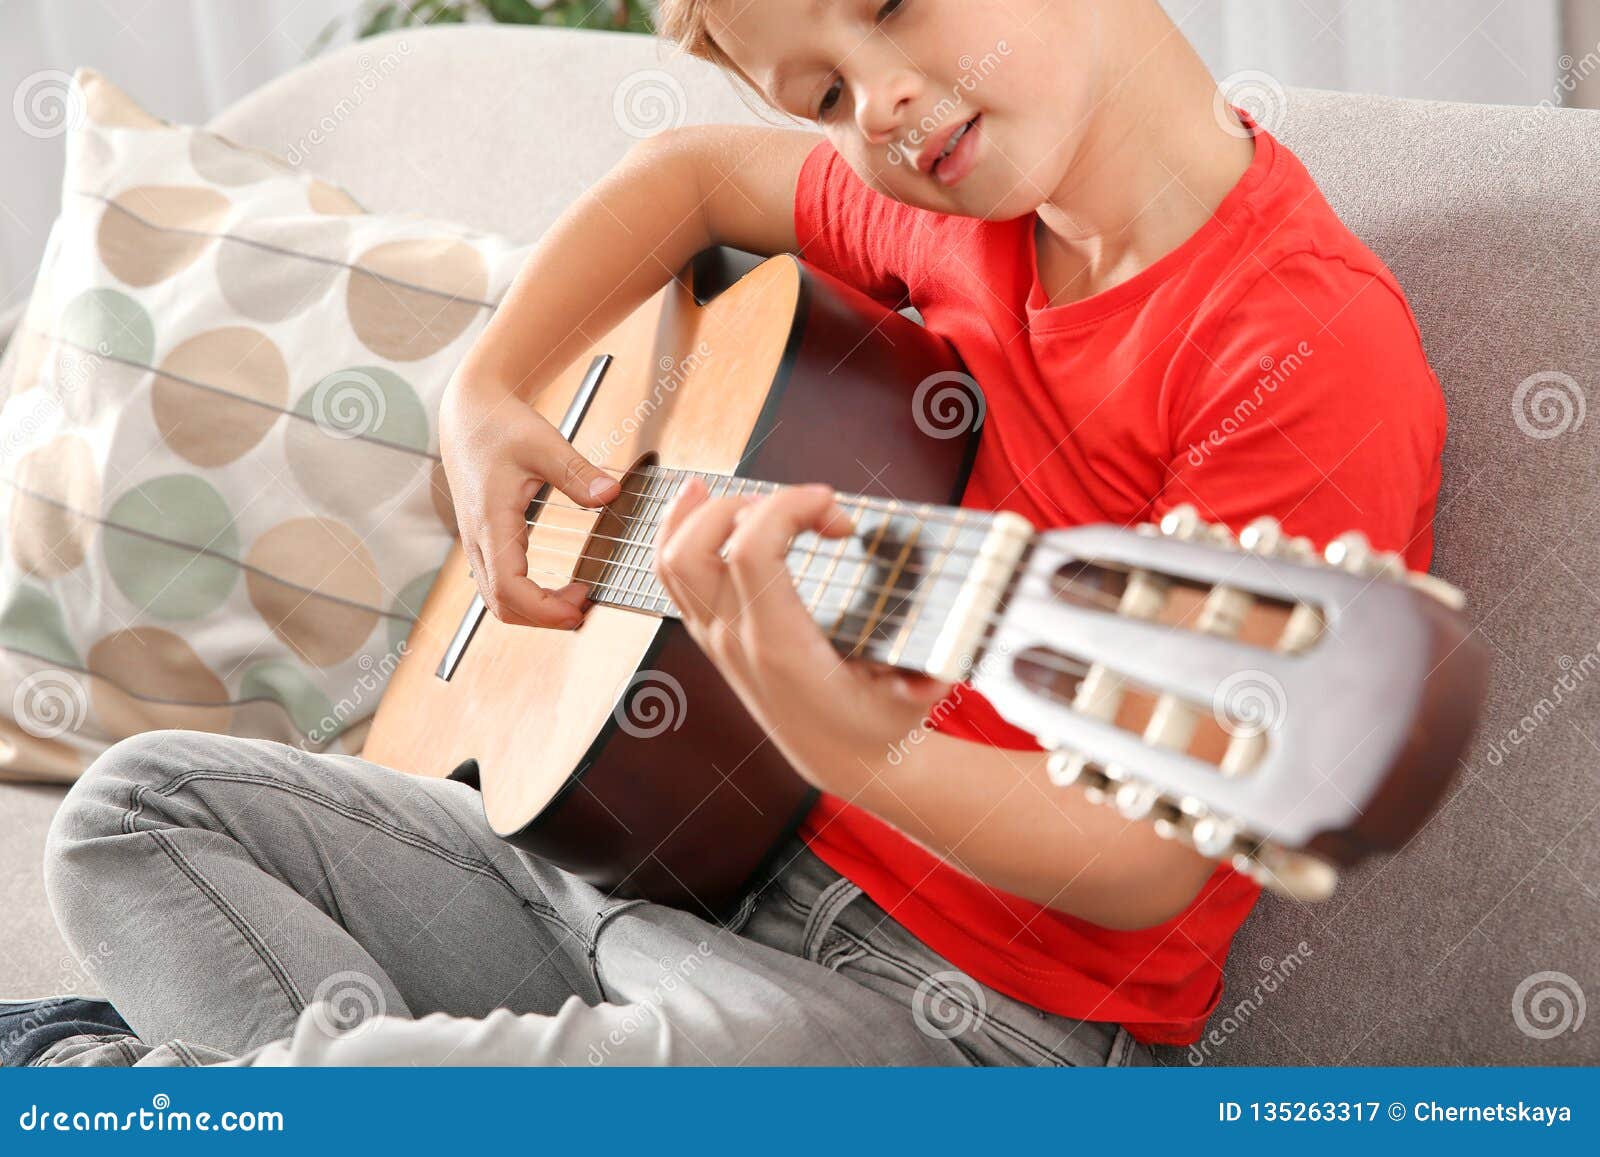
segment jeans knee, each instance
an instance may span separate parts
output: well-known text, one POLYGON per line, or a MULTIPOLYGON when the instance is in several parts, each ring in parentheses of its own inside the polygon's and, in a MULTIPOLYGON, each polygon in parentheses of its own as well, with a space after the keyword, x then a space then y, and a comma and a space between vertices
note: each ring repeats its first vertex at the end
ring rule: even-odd
POLYGON ((95 890, 93 876, 106 870, 101 857, 85 855, 87 851, 125 833, 124 823, 135 806, 138 788, 159 786, 177 771, 175 737, 188 733, 169 730, 141 733, 116 742, 98 756, 68 792, 53 819, 45 844, 44 871, 46 890, 60 923, 64 908, 73 898, 95 890))

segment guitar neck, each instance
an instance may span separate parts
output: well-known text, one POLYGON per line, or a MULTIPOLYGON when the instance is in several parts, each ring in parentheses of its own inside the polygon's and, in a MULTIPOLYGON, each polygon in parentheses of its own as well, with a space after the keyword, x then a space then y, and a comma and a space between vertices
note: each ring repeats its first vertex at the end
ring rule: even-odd
MULTIPOLYGON (((841 654, 953 679, 962 678, 975 660, 990 620, 1034 532, 1031 526, 1017 516, 856 495, 839 495, 838 502, 854 520, 854 533, 836 540, 805 531, 793 539, 786 559, 798 594, 815 621, 841 654)), ((645 465, 624 478, 622 496, 602 515, 585 567, 580 572, 594 602, 668 618, 679 614, 653 572, 656 537, 664 514, 685 482, 698 477, 715 497, 759 496, 777 491, 778 484, 702 472, 645 465)))

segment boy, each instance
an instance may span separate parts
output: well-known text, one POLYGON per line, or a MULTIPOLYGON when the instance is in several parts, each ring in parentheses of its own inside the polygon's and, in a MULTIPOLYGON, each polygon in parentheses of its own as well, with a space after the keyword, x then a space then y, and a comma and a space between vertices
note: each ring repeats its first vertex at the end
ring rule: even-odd
MULTIPOLYGON (((73 1025, 28 1037, 34 1063, 848 1063, 1149 1064, 1148 1044, 1192 1042, 1219 1000, 1221 962, 1258 889, 1238 875, 1047 782, 1042 753, 969 694, 925 743, 895 745, 942 691, 928 683, 832 661, 780 569, 785 543, 799 528, 837 526, 829 492, 801 486, 749 505, 686 493, 669 518, 658 570, 694 634, 800 772, 826 792, 773 878, 726 930, 654 905, 614 901, 494 840, 467 788, 401 778, 359 760, 183 732, 133 738, 104 755, 65 805, 49 850, 51 900, 72 943, 109 945, 102 982, 136 1037, 104 1006, 68 1005, 73 1025)), ((1382 264, 1341 226, 1293 155, 1216 99, 1214 81, 1154 0, 662 0, 666 34, 730 69, 781 111, 817 122, 823 137, 784 129, 683 129, 645 142, 553 226, 449 388, 440 436, 465 548, 492 613, 509 622, 570 629, 582 620, 583 590, 542 591, 527 578, 521 512, 541 478, 590 506, 615 497, 617 485, 521 403, 708 244, 797 253, 895 307, 908 301, 954 345, 987 393, 987 422, 966 503, 1015 510, 1041 526, 1148 521, 1185 502, 1235 529, 1265 513, 1320 544, 1350 528, 1426 567, 1444 431, 1443 403, 1400 290, 1382 264)))

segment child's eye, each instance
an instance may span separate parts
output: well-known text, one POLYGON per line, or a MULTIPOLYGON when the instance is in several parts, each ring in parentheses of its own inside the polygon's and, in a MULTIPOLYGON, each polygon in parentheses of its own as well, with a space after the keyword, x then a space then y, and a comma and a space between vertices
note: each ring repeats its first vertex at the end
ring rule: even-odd
POLYGON ((904 0, 887 0, 878 11, 877 20, 881 22, 897 10, 903 6, 904 0))
POLYGON ((824 95, 819 106, 817 115, 815 119, 820 120, 825 118, 832 108, 836 106, 842 94, 842 80, 836 79, 824 95))

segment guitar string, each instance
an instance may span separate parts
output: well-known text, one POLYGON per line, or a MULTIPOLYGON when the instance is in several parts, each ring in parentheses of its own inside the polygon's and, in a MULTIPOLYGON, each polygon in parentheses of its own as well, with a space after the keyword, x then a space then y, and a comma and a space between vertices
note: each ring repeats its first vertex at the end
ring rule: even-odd
MULTIPOLYGON (((619 483, 634 475, 644 475, 653 480, 682 481, 692 477, 702 479, 707 485, 732 483, 756 487, 758 491, 773 492, 793 485, 714 472, 651 464, 640 467, 627 469, 619 483)), ((953 516, 950 512, 965 510, 969 515, 992 513, 938 503, 918 503, 908 504, 900 500, 855 494, 841 494, 837 496, 842 504, 848 504, 892 514, 899 514, 912 507, 925 506, 930 512, 929 521, 950 521, 953 516)), ((623 493, 644 495, 644 491, 629 491, 624 488, 623 493)), ((602 468, 614 471, 613 467, 602 468)))
MULTIPOLYGON (((595 508, 584 507, 568 502, 555 502, 547 500, 540 504, 542 509, 553 511, 565 511, 603 516, 609 513, 621 521, 632 522, 640 521, 633 512, 623 514, 614 512, 607 507, 595 508)), ((911 519, 932 526, 936 524, 936 520, 921 517, 917 512, 920 505, 910 505, 902 508, 898 516, 911 519)), ((953 547, 939 552, 953 557, 975 559, 982 556, 982 550, 967 550, 953 547)), ((624 539, 611 539, 623 545, 655 547, 654 538, 624 539)), ((983 522, 974 521, 965 528, 974 532, 984 530, 983 522)), ((946 519, 940 529, 952 529, 960 525, 956 520, 946 519)), ((524 524, 530 528, 546 526, 541 521, 524 519, 524 524)), ((970 511, 975 520, 995 512, 970 511)), ((663 495, 656 498, 671 497, 663 495)))
MULTIPOLYGON (((898 602, 892 610, 883 612, 879 617, 881 626, 903 610, 908 613, 913 609, 911 596, 917 591, 888 586, 860 586, 827 584, 818 586, 815 593, 825 596, 839 589, 849 596, 886 594, 907 596, 898 602)), ((630 591, 598 583, 590 585, 616 596, 618 604, 625 597, 637 597, 674 606, 669 595, 658 595, 644 590, 630 591)), ((1075 591, 1071 594, 1086 601, 1098 599, 1097 607, 1114 612, 1120 608, 1120 599, 1100 591, 1075 591)), ((818 612, 835 610, 856 618, 871 617, 864 611, 851 611, 848 600, 833 604, 819 598, 817 605, 807 609, 815 616, 818 612)), ((569 573, 546 568, 531 568, 529 572, 582 582, 582 579, 571 579, 569 573)), ((956 605, 954 600, 947 604, 923 602, 923 610, 939 613, 947 612, 956 605)), ((607 564, 623 569, 654 575, 649 567, 624 564, 607 564)), ((1016 603, 1048 604, 1053 601, 1023 595, 1016 603)), ((797 589, 805 584, 806 578, 791 571, 791 577, 795 578, 797 589)), ((986 625, 996 625, 1002 616, 997 613, 987 617, 986 625)), ((979 587, 987 593, 997 593, 1004 585, 979 587)), ((562 552, 546 551, 542 553, 562 556, 562 552)), ((641 610, 648 608, 630 607, 641 610)))
MULTIPOLYGON (((818 602, 807 610, 814 618, 821 612, 838 611, 836 623, 861 618, 862 629, 851 632, 854 641, 828 634, 837 643, 849 642, 852 650, 860 650, 874 641, 872 637, 888 626, 892 637, 908 632, 895 646, 909 645, 915 636, 904 616, 949 611, 956 602, 942 605, 916 599, 917 590, 887 585, 862 585, 859 579, 842 585, 845 598, 835 608, 826 598, 838 588, 831 582, 820 582, 815 593, 818 602), (850 609, 849 598, 872 594, 901 596, 892 609, 877 614, 877 623, 872 623, 873 613, 850 609), (897 617, 902 618, 898 629, 895 625, 897 617)), ((677 497, 675 492, 657 493, 653 487, 658 478, 681 484, 686 475, 697 476, 717 484, 752 485, 759 491, 773 492, 782 488, 780 484, 722 474, 646 466, 637 473, 650 472, 651 488, 642 492, 623 489, 623 493, 643 499, 630 514, 615 516, 633 522, 641 509, 677 497)), ((864 497, 840 495, 837 499, 841 506, 870 506, 875 504, 887 514, 919 519, 922 523, 945 522, 947 531, 959 530, 962 517, 979 518, 992 512, 928 504, 894 505, 864 497)), ((592 585, 622 608, 664 615, 677 611, 669 596, 645 589, 618 587, 603 580, 592 585), (639 599, 665 606, 634 606, 625 600, 639 599)), ((533 546, 541 554, 601 565, 602 573, 621 571, 644 577, 646 585, 655 577, 653 567, 625 562, 618 558, 533 546)), ((1075 578, 1067 580, 1074 596, 1110 611, 1119 610, 1122 597, 1082 587, 1075 578)), ((981 557, 981 552, 947 548, 940 551, 940 563, 933 568, 902 566, 895 575, 939 573, 950 557, 981 557)), ((655 541, 589 533, 592 539, 611 542, 627 549, 654 551, 655 541)), ((545 499, 539 504, 545 508, 571 511, 603 517, 607 508, 592 508, 545 499)), ((556 532, 585 533, 584 529, 524 520, 527 526, 556 532)), ((1022 596, 1009 604, 1055 605, 1055 600, 1022 596)), ((792 544, 784 559, 798 551, 807 554, 807 567, 816 550, 815 544, 808 548, 792 544)), ((1088 668, 1079 662, 1067 667, 1057 667, 1065 674, 1084 674, 1088 668)), ((1002 620, 1001 612, 985 615, 984 627, 992 627, 1002 620)), ((572 577, 547 568, 535 568, 535 573, 558 577, 572 577)), ((798 588, 813 580, 803 572, 794 576, 798 588)), ((985 586, 993 594, 1012 580, 1009 574, 996 586, 985 586)), ((842 551, 834 552, 833 563, 844 561, 842 551)), ((838 540, 842 547, 851 541, 848 535, 838 540)), ((817 535, 816 542, 828 541, 817 535)))
MULTIPOLYGON (((565 558, 575 558, 579 564, 597 563, 618 569, 653 572, 650 566, 624 562, 615 555, 593 555, 545 546, 530 542, 529 551, 565 558)), ((609 542, 624 548, 645 548, 652 553, 656 548, 655 541, 648 539, 635 539, 594 533, 581 527, 565 527, 541 523, 536 525, 541 532, 585 535, 589 541, 609 542)), ((957 552, 940 551, 941 562, 932 567, 921 567, 905 563, 896 570, 897 575, 939 576, 947 569, 942 564, 944 558, 957 556, 957 552)), ((818 552, 815 547, 801 544, 796 536, 786 552, 785 557, 800 552, 826 559, 835 556, 841 563, 847 560, 842 551, 818 552)), ((861 594, 892 593, 902 588, 884 585, 854 588, 861 594)), ((847 546, 853 540, 849 537, 829 540, 817 534, 815 541, 821 543, 833 541, 847 546)), ((981 552, 959 552, 964 557, 982 558, 981 552)), ((1107 595, 1110 605, 1115 605, 1117 600, 1107 595)), ((810 576, 798 574, 802 582, 810 576)), ((904 590, 907 595, 914 590, 904 590)))
MULTIPOLYGON (((1039 652, 1029 656, 1028 662, 1061 674, 1080 677, 1086 676, 1095 664, 1047 652, 1039 652)), ((627 610, 670 617, 667 612, 676 612, 676 607, 667 599, 655 599, 668 604, 665 612, 654 608, 631 607, 621 604, 618 609, 627 610)), ((866 638, 846 639, 828 633, 829 641, 849 645, 852 650, 860 649, 873 640, 866 638)), ((559 577, 561 573, 541 568, 535 568, 529 572, 559 577)), ((987 618, 986 626, 992 626, 1000 621, 1000 616, 992 615, 987 618)), ((885 616, 878 627, 889 621, 891 616, 885 616)), ((831 610, 834 608, 818 606, 817 610, 831 610)))
MULTIPOLYGON (((869 627, 864 624, 861 630, 853 633, 854 639, 839 638, 834 632, 827 632, 830 640, 839 643, 848 643, 852 650, 862 649, 872 641, 871 637, 887 625, 893 633, 897 631, 894 624, 895 617, 903 612, 906 600, 902 600, 893 610, 884 614, 877 624, 869 627)), ((1089 664, 1075 660, 1047 661, 1042 655, 1031 660, 1047 668, 1063 674, 1083 676, 1089 671, 1089 664)), ((620 608, 665 616, 678 610, 668 596, 645 595, 654 602, 665 603, 665 607, 639 607, 622 604, 620 608)), ((1120 601, 1097 591, 1089 591, 1105 600, 1103 605, 1114 612, 1120 607, 1120 601)), ((841 620, 846 617, 866 618, 863 612, 849 613, 848 603, 837 606, 841 620)), ((989 613, 984 618, 984 627, 991 627, 1002 621, 1003 613, 989 613)), ((555 577, 566 577, 564 573, 543 568, 531 568, 530 573, 545 574, 555 577)), ((835 607, 819 602, 818 606, 807 609, 814 618, 818 611, 834 611, 835 607)), ((1051 601, 1026 597, 1019 601, 1046 604, 1051 601)))
MULTIPOLYGON (((576 560, 578 564, 595 563, 604 568, 655 577, 651 565, 624 562, 612 557, 534 545, 529 552, 557 558, 576 560)), ((841 590, 848 595, 900 594, 909 597, 917 593, 917 588, 905 588, 887 584, 865 585, 841 580, 837 583, 820 583, 818 589, 825 594, 841 590)), ((1120 606, 1120 597, 1092 589, 1083 589, 1072 592, 1086 599, 1100 599, 1099 606, 1113 610, 1120 606)), ((1013 577, 1008 574, 996 582, 979 584, 977 588, 985 593, 999 594, 1013 577)), ((619 595, 634 595, 660 601, 668 597, 643 590, 625 590, 611 586, 610 591, 619 595)), ((937 611, 948 610, 955 605, 954 601, 948 604, 927 604, 928 609, 937 611)), ((791 545, 784 557, 806 551, 805 547, 791 545)), ((803 585, 810 576, 791 572, 799 585, 803 585)), ((1031 596, 1021 596, 1022 600, 1038 603, 1052 602, 1031 596)), ((540 573, 554 575, 563 573, 541 567, 540 573)), ((609 586, 603 579, 590 585, 603 588, 609 586)), ((626 540, 612 540, 634 545, 654 545, 626 540)), ((962 580, 961 591, 969 588, 969 580, 962 580)), ((569 530, 578 533, 577 528, 545 528, 569 530)), ((1077 578, 1068 578, 1068 584, 1078 582, 1077 578)), ((909 573, 910 567, 900 572, 909 573)))
MULTIPOLYGON (((647 487, 653 487, 658 480, 679 484, 695 477, 706 483, 714 498, 729 497, 751 497, 768 494, 805 484, 787 484, 716 473, 675 468, 660 468, 648 475, 647 487), (714 487, 730 485, 755 488, 735 495, 714 493, 714 487)), ((840 505, 857 507, 892 515, 902 515, 911 510, 925 510, 927 514, 919 516, 924 521, 948 523, 962 518, 998 513, 934 502, 912 502, 836 491, 835 496, 840 505)), ((620 495, 654 498, 672 498, 676 493, 661 494, 651 489, 633 490, 621 485, 620 495)), ((589 510, 597 509, 569 503, 574 509, 589 510)), ((644 473, 651 467, 631 472, 630 476, 644 473)), ((565 494, 552 487, 554 494, 565 494)))

